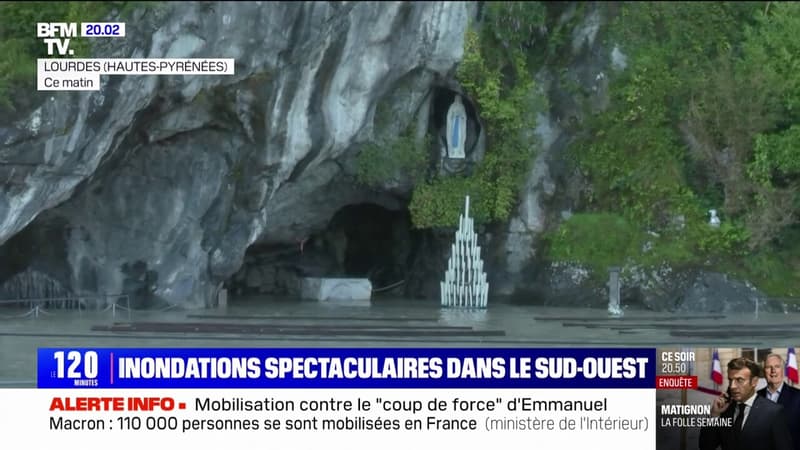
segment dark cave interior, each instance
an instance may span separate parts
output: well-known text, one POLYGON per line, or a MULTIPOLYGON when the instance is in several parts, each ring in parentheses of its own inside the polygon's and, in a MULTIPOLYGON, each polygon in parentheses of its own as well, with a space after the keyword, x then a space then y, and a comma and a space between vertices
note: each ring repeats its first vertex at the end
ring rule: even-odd
POLYGON ((412 229, 408 211, 393 211, 373 203, 362 203, 344 206, 335 213, 324 230, 312 235, 302 243, 269 246, 255 245, 248 249, 243 267, 228 283, 234 295, 297 295, 297 280, 303 277, 337 277, 370 279, 374 290, 401 283, 409 273, 422 233, 412 229))

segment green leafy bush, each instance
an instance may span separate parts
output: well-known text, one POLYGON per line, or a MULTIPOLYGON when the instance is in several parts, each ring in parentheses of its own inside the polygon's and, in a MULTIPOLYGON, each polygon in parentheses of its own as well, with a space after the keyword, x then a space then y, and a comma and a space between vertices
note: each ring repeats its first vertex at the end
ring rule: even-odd
POLYGON ((776 177, 784 178, 800 176, 800 123, 792 126, 787 130, 782 132, 770 134, 761 134, 756 136, 754 153, 754 157, 749 167, 749 175, 756 181, 765 186, 772 187, 772 180, 776 177))
POLYGON ((639 251, 642 241, 639 231, 624 218, 616 214, 604 213, 581 213, 572 215, 569 219, 562 223, 557 230, 547 236, 549 243, 548 255, 551 259, 579 263, 603 273, 611 266, 621 266, 631 257, 639 251))

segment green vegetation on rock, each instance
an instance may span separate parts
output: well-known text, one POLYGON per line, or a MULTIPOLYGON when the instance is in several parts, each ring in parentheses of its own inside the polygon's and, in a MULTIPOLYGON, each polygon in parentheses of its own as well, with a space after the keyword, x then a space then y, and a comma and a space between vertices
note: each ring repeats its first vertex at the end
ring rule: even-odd
POLYGON ((424 176, 428 163, 428 153, 431 143, 430 136, 418 142, 411 128, 400 136, 389 142, 372 142, 365 145, 362 149, 357 159, 357 177, 359 181, 367 185, 378 186, 389 180, 399 180, 404 177, 413 183, 420 181, 424 176))
POLYGON ((620 266, 633 254, 637 253, 640 242, 640 237, 637 229, 621 216, 609 213, 588 213, 572 215, 550 238, 551 242, 550 253, 560 260, 575 262, 585 265, 599 272, 605 272, 609 266, 620 266))
POLYGON ((676 266, 702 266, 737 274, 776 296, 800 296, 800 240, 786 239, 797 235, 800 210, 800 84, 800 45, 795 37, 800 30, 800 4, 768 2, 633 2, 624 4, 609 31, 610 40, 628 56, 628 69, 611 74, 610 107, 584 123, 583 136, 570 149, 576 164, 591 184, 585 199, 586 208, 549 235, 549 257, 554 260, 574 260, 590 266, 667 263, 676 266), (708 226, 708 209, 718 209, 723 225, 717 229, 708 226), (595 242, 613 235, 626 236, 620 248, 595 242))
POLYGON ((543 5, 538 2, 494 2, 486 4, 487 16, 479 31, 470 30, 466 33, 464 56, 458 68, 457 78, 471 99, 475 101, 486 137, 486 154, 471 173, 463 176, 437 176, 416 187, 409 207, 414 225, 419 228, 456 226, 465 195, 471 195, 471 213, 478 223, 507 220, 515 207, 521 187, 529 170, 537 143, 532 132, 535 125, 535 114, 544 108, 544 99, 536 90, 528 63, 534 41, 533 37, 545 15, 543 5))

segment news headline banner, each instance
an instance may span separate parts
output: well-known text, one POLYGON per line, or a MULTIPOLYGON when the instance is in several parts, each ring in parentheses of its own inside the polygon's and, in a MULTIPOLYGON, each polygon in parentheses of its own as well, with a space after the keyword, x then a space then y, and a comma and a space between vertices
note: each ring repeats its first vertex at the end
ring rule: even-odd
POLYGON ((41 348, 38 352, 38 388, 372 388, 584 388, 653 389, 655 381, 656 349, 497 349, 475 348, 421 349, 393 348, 274 349, 98 348, 41 348))
POLYGON ((37 89, 41 91, 79 91, 84 90, 95 91, 101 88, 100 75, 234 75, 234 60, 230 58, 153 58, 71 59, 75 51, 69 47, 75 38, 125 38, 125 23, 102 22, 98 23, 86 23, 42 22, 37 24, 36 36, 46 47, 47 53, 51 58, 37 59, 37 89))
POLYGON ((478 449, 519 446, 520 439, 543 448, 578 448, 582 447, 642 450, 655 449, 655 389, 563 389, 333 389, 325 390, 304 388, 267 390, 243 389, 34 389, 3 390, 5 407, 0 412, 8 439, 22 438, 29 447, 91 450, 107 448, 110 443, 117 449, 212 447, 216 445, 279 448, 371 449, 447 448, 478 449))

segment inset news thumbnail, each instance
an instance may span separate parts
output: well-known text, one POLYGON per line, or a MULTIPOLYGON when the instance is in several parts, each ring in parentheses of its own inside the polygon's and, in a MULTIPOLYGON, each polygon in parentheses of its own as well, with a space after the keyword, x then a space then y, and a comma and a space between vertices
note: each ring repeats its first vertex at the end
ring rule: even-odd
POLYGON ((800 381, 795 347, 785 348, 658 348, 656 409, 656 449, 661 450, 732 450, 736 449, 761 450, 800 450, 800 381))

